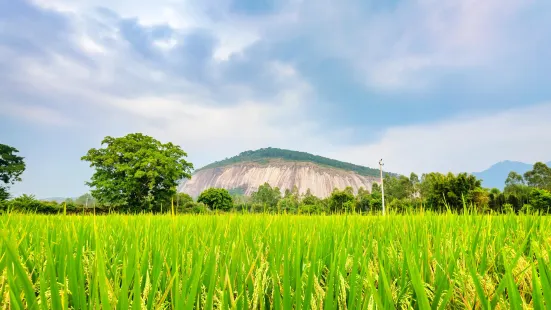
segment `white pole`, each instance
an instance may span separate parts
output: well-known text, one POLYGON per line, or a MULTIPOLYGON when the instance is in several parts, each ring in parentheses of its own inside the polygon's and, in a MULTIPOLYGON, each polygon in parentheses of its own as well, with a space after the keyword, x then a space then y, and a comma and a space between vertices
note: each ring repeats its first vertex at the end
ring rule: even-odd
POLYGON ((383 170, 382 168, 384 164, 383 163, 382 158, 379 162, 380 168, 380 177, 381 183, 382 201, 382 214, 384 217, 385 213, 385 201, 384 192, 383 175, 383 170))

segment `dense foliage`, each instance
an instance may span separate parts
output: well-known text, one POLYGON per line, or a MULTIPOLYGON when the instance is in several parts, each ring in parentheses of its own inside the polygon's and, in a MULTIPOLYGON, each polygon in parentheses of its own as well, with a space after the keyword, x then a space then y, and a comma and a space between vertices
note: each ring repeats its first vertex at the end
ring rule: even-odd
POLYGON ((17 181, 21 181, 21 175, 25 170, 26 166, 24 162, 24 158, 16 154, 19 152, 16 148, 3 144, 0 144, 0 202, 9 198, 9 186, 13 184, 17 181))
POLYGON ((194 216, 112 215, 99 217, 18 215, 0 217, 0 224, 3 228, 0 243, 0 307, 6 309, 353 309, 549 309, 551 304, 551 218, 527 215, 488 216, 422 213, 417 215, 359 216, 342 216, 236 215, 194 216))
POLYGON ((119 138, 107 137, 101 142, 106 147, 99 149, 92 149, 81 159, 90 162, 91 167, 95 168, 95 173, 87 184, 93 188, 92 193, 99 203, 108 205, 114 208, 129 211, 140 211, 144 210, 157 211, 164 205, 168 206, 172 197, 176 192, 176 188, 180 179, 192 177, 190 173, 193 166, 184 159, 187 155, 180 147, 170 143, 163 144, 153 138, 136 132, 119 138))
POLYGON ((290 161, 311 162, 330 167, 356 172, 361 175, 368 176, 379 176, 379 169, 370 168, 323 157, 304 152, 301 152, 269 147, 253 151, 245 151, 236 156, 212 163, 199 169, 200 170, 219 167, 241 162, 258 162, 265 163, 269 159, 281 159, 290 161))
POLYGON ((213 210, 229 211, 233 205, 233 199, 229 193, 226 189, 218 188, 209 188, 200 194, 197 201, 206 205, 213 210))

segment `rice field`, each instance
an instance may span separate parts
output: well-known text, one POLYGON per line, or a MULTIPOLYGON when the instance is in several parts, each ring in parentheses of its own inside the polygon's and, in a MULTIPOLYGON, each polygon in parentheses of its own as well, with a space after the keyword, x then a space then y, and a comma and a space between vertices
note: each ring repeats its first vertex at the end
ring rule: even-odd
POLYGON ((13 214, 0 216, 0 308, 7 309, 355 309, 551 309, 551 218, 531 215, 440 215, 427 213, 412 215, 366 216, 302 216, 258 214, 192 215, 160 215, 54 216, 13 214))

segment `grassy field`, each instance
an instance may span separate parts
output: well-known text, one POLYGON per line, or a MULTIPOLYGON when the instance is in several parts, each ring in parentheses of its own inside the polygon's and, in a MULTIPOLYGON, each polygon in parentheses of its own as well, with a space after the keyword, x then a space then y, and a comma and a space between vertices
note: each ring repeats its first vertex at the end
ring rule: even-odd
POLYGON ((136 216, 113 215, 105 216, 49 216, 12 214, 0 216, 0 304, 2 309, 265 309, 507 309, 550 309, 551 305, 551 218, 534 216, 433 215, 429 214, 377 216, 291 216, 284 215, 136 216))

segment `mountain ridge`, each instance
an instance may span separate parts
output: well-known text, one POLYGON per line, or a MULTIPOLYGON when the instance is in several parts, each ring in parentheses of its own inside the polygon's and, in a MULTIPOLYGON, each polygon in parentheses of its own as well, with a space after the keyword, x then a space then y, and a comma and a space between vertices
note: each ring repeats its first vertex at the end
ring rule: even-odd
MULTIPOLYGON (((325 157, 305 152, 276 148, 268 147, 255 150, 251 150, 242 152, 238 155, 218 161, 212 163, 195 170, 197 172, 207 169, 222 167, 233 164, 243 162, 253 162, 266 163, 267 160, 272 159, 280 159, 295 162, 312 162, 318 164, 344 170, 352 171, 364 176, 379 176, 379 169, 362 166, 325 157)), ((392 172, 387 174, 395 175, 392 172)))

